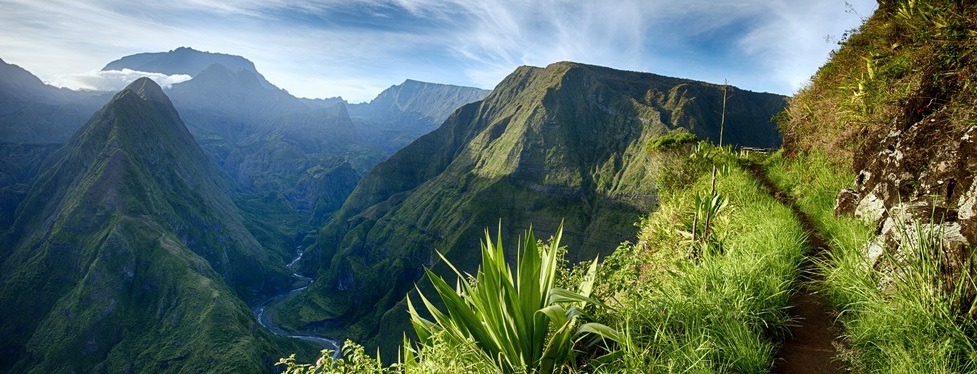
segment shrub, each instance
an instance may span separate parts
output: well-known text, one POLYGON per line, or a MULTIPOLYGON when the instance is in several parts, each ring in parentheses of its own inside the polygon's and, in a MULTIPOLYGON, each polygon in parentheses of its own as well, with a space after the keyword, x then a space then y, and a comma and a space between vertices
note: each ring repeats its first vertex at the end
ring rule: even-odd
POLYGON ((466 279, 447 259, 442 258, 455 272, 459 279, 454 289, 440 277, 427 269, 427 275, 446 309, 443 313, 421 293, 421 300, 433 316, 433 321, 421 317, 409 299, 408 304, 413 326, 423 345, 432 346, 435 336, 443 344, 480 353, 485 360, 494 363, 500 371, 507 373, 523 372, 550 373, 575 364, 575 345, 588 337, 593 338, 588 343, 593 344, 605 339, 618 340, 618 334, 605 325, 579 322, 585 306, 600 303, 590 297, 597 261, 593 261, 575 292, 556 287, 558 271, 561 262, 559 244, 562 226, 548 246, 539 246, 530 228, 517 257, 516 269, 510 269, 505 260, 501 237, 495 243, 487 232, 482 247, 482 264, 475 277, 466 279))
POLYGON ((682 132, 677 133, 672 133, 657 137, 649 141, 645 149, 650 153, 672 149, 685 144, 693 144, 699 141, 694 134, 682 132))

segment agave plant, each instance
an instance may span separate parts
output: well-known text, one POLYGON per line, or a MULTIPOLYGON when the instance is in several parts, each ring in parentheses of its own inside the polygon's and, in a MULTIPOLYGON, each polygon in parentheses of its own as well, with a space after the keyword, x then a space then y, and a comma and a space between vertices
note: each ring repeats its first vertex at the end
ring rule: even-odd
POLYGON ((584 338, 591 337, 591 343, 603 340, 619 341, 619 333, 604 325, 596 323, 581 323, 582 310, 588 304, 603 305, 590 297, 597 264, 595 259, 576 291, 572 291, 555 287, 561 256, 558 251, 562 230, 562 225, 549 245, 539 246, 530 228, 517 257, 516 269, 511 269, 506 263, 500 233, 494 243, 487 230, 481 247, 482 263, 474 279, 466 278, 442 255, 442 259, 455 272, 459 280, 453 288, 439 276, 427 269, 427 275, 444 304, 446 311, 439 310, 421 293, 421 299, 433 317, 433 321, 421 317, 409 299, 408 304, 413 326, 422 344, 430 344, 432 336, 437 335, 453 346, 473 348, 505 373, 549 373, 576 362, 574 346, 584 338))

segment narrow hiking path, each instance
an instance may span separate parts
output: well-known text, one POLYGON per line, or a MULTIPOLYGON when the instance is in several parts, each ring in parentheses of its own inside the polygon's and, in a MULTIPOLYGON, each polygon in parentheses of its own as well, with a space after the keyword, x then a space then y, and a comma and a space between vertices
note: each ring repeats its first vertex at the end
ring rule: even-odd
POLYGON ((785 193, 779 190, 767 177, 760 164, 751 163, 748 168, 765 190, 773 196, 781 203, 791 209, 803 228, 808 234, 807 240, 810 250, 802 264, 800 279, 797 292, 790 298, 792 324, 790 332, 776 357, 772 373, 840 373, 847 372, 837 358, 836 341, 840 341, 840 331, 836 325, 834 312, 825 296, 816 291, 815 283, 823 281, 823 275, 818 270, 814 260, 824 258, 829 245, 817 229, 812 219, 797 207, 793 200, 785 193))

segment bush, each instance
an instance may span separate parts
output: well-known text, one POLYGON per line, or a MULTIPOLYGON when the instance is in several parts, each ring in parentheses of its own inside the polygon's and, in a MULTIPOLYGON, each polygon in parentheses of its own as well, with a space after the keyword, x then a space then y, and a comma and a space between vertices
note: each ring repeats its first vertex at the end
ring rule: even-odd
POLYGON ((588 337, 590 345, 605 340, 618 340, 618 334, 606 326, 594 323, 580 323, 584 308, 589 304, 601 305, 590 297, 597 261, 591 263, 575 292, 556 287, 558 271, 562 262, 559 241, 563 231, 561 226, 549 246, 539 246, 530 228, 519 252, 515 269, 510 269, 506 262, 500 236, 495 243, 487 232, 482 247, 482 264, 475 277, 466 279, 447 259, 442 258, 455 272, 459 279, 456 286, 452 287, 440 277, 427 269, 427 274, 447 311, 441 311, 421 293, 421 300, 433 316, 433 321, 421 317, 409 299, 408 304, 413 326, 422 344, 421 350, 435 348, 433 343, 447 344, 449 349, 473 351, 505 373, 550 373, 575 365, 575 346, 588 337))
POLYGON ((657 137, 649 141, 646 146, 646 150, 650 153, 672 149, 682 145, 691 144, 698 142, 697 138, 694 134, 682 132, 677 133, 672 133, 657 137))

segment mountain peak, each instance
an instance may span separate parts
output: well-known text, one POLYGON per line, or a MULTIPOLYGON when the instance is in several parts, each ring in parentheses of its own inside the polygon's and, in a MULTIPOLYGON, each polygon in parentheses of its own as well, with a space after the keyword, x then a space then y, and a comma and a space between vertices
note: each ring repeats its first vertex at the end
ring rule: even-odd
POLYGON ((143 77, 134 81, 119 93, 132 92, 134 93, 144 100, 172 106, 169 99, 163 92, 160 86, 150 78, 143 77))
POLYGON ((268 372, 273 358, 281 356, 269 334, 262 331, 245 302, 256 303, 262 296, 285 287, 288 277, 281 259, 275 261, 248 230, 227 186, 214 165, 192 137, 158 85, 144 77, 130 84, 100 109, 50 161, 50 167, 38 177, 22 202, 1 257, 5 274, 0 279, 0 304, 3 308, 0 326, 4 341, 3 370, 12 366, 41 372, 90 371, 124 372, 199 371, 268 372), (209 357, 232 357, 235 352, 258 358, 247 362, 215 362, 209 357), (129 353, 133 346, 164 355, 150 357, 129 353), (157 324, 165 319, 167 333, 160 334, 157 324), (158 357, 177 357, 181 359, 160 362, 158 357), (226 341, 247 342, 227 348, 226 341), (221 328, 221 335, 206 333, 213 328, 221 328))

